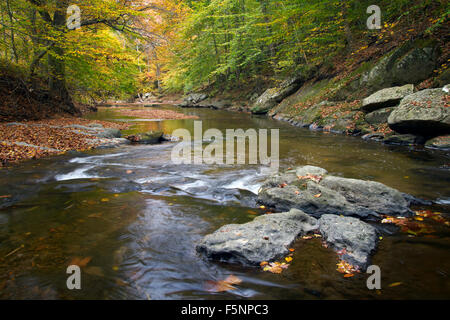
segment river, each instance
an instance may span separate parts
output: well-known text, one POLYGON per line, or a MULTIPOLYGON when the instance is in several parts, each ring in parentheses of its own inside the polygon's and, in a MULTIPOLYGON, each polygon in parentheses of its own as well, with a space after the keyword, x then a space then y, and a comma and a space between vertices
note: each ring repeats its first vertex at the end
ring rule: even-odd
MULTIPOLYGON (((450 228, 442 228, 432 234, 416 237, 401 233, 385 234, 372 260, 373 264, 379 265, 382 273, 382 290, 370 291, 366 287, 367 273, 346 279, 336 271, 337 256, 333 251, 322 246, 320 239, 298 241, 293 247, 295 251, 291 266, 281 274, 264 273, 258 268, 250 268, 207 261, 196 253, 195 244, 205 235, 226 224, 248 222, 263 211, 256 204, 256 192, 269 171, 264 165, 176 165, 171 162, 171 152, 174 142, 154 146, 124 146, 113 149, 101 149, 83 153, 73 153, 24 163, 0 170, 0 194, 13 195, 14 205, 0 207, 0 299, 389 299, 404 298, 409 299, 450 298, 450 228), (207 282, 221 280, 232 274, 243 280, 235 289, 225 292, 210 292, 207 282), (68 290, 66 269, 69 264, 82 264, 82 290, 68 290)), ((280 128, 280 170, 307 164, 322 167, 334 175, 378 181, 408 194, 438 202, 433 207, 425 208, 450 214, 450 154, 435 150, 388 146, 354 137, 314 132, 262 117, 255 117, 247 114, 205 109, 182 109, 167 106, 163 107, 199 117, 205 131, 209 128, 225 129, 280 128)), ((92 119, 129 121, 133 126, 125 134, 155 130, 170 134, 177 128, 193 129, 193 120, 148 121, 121 117, 108 108, 88 116, 92 119)))

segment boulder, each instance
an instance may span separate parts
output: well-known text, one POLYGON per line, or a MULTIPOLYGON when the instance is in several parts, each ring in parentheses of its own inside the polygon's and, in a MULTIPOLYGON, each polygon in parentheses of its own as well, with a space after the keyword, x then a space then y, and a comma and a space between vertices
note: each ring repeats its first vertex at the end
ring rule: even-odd
POLYGON ((231 102, 226 100, 212 99, 207 99, 195 105, 195 107, 202 108, 207 108, 218 109, 218 110, 227 108, 231 106, 232 104, 231 102))
POLYGON ((388 107, 371 112, 365 115, 365 121, 371 125, 377 125, 385 123, 387 123, 389 115, 391 114, 394 109, 395 108, 389 107, 388 107))
POLYGON ((380 90, 368 97, 364 99, 363 98, 361 110, 367 113, 383 108, 392 107, 396 105, 406 96, 410 94, 414 93, 414 85, 408 84, 400 87, 393 87, 380 90))
POLYGON ((185 97, 183 101, 179 106, 182 107, 193 107, 197 104, 207 99, 209 97, 205 94, 201 93, 192 93, 185 97))
POLYGON ((157 144, 163 141, 164 139, 163 135, 164 136, 163 132, 155 132, 151 131, 146 133, 135 135, 131 135, 126 137, 126 140, 127 139, 133 143, 144 144, 157 144))
POLYGON ((359 81, 359 87, 365 87, 369 93, 375 92, 378 90, 389 87, 408 84, 418 84, 432 76, 437 64, 438 50, 438 46, 432 42, 420 41, 419 40, 409 42, 398 48, 384 57, 370 70, 362 75, 359 81))
POLYGON ((280 86, 266 90, 256 101, 253 106, 251 110, 253 114, 265 114, 267 113, 284 99, 290 95, 294 93, 300 88, 303 83, 303 77, 294 77, 281 83, 280 86))
POLYGON ((215 232, 205 237, 196 247, 197 252, 204 254, 207 258, 224 262, 233 263, 239 263, 245 265, 258 265, 263 261, 271 262, 289 254, 290 245, 295 241, 297 237, 302 236, 318 228, 317 220, 299 210, 293 209, 288 212, 261 216, 256 218, 251 222, 244 224, 237 224, 225 225, 215 232))
POLYGON ((273 208, 279 211, 287 211, 293 208, 299 209, 315 217, 319 217, 325 214, 332 214, 357 217, 369 220, 379 220, 382 214, 397 216, 402 215, 406 216, 412 213, 409 208, 409 204, 401 192, 377 182, 343 178, 325 174, 324 169, 312 167, 300 167, 295 171, 291 170, 283 174, 277 174, 267 179, 259 190, 258 203, 273 208), (308 174, 297 174, 297 172, 302 173, 308 172, 308 174))
POLYGON ((377 232, 374 227, 358 219, 350 217, 345 217, 334 215, 323 215, 319 220, 319 230, 322 235, 324 240, 336 250, 342 252, 341 259, 357 267, 364 272, 369 264, 369 259, 372 252, 376 249, 377 241, 377 232))
POLYGON ((441 89, 427 89, 407 96, 401 101, 399 106, 391 113, 388 119, 388 123, 391 129, 399 133, 406 134, 411 134, 423 136, 429 138, 449 134, 450 132, 450 111, 448 107, 448 99, 449 95, 441 89))
POLYGON ((450 149, 450 135, 445 135, 447 136, 442 136, 431 139, 430 140, 426 142, 425 146, 430 148, 439 149, 443 149, 445 150, 450 149))

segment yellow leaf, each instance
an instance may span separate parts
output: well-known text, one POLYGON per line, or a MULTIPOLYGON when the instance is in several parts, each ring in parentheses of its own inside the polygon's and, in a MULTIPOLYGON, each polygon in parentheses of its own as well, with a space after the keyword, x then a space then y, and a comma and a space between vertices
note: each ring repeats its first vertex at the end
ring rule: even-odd
POLYGON ((390 284, 389 283, 389 287, 395 287, 403 284, 401 283, 403 282, 395 282, 390 284))
POLYGON ((291 257, 287 257, 284 259, 288 262, 290 262, 294 259, 291 257))

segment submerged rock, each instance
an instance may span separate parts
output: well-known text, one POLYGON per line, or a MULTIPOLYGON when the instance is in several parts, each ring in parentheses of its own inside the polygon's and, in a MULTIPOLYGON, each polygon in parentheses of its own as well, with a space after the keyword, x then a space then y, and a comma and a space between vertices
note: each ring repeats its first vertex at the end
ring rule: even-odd
POLYGON ((384 108, 392 107, 396 105, 406 96, 410 94, 414 93, 414 85, 408 83, 406 86, 386 88, 379 91, 366 98, 362 102, 361 110, 368 113, 376 110, 384 108))
POLYGON ((319 220, 319 230, 325 241, 331 245, 336 250, 342 252, 341 259, 355 266, 357 266, 363 271, 367 268, 371 253, 375 250, 377 242, 377 232, 375 228, 370 225, 355 218, 349 217, 343 217, 335 215, 323 215, 319 220))
POLYGON ((215 232, 207 236, 197 245, 196 250, 200 253, 204 254, 207 258, 232 263, 238 263, 246 265, 257 265, 264 261, 273 261, 289 254, 289 248, 296 238, 305 234, 318 228, 317 220, 298 209, 293 209, 288 212, 261 216, 257 217, 251 222, 244 224, 233 224, 224 226, 215 232))
POLYGON ((324 169, 308 166, 298 168, 282 174, 278 174, 267 179, 260 189, 258 196, 258 203, 274 208, 279 211, 285 211, 295 208, 299 209, 315 217, 319 217, 325 214, 332 214, 358 217, 362 219, 380 219, 381 214, 394 215, 410 215, 409 203, 404 197, 402 193, 379 182, 368 181, 331 176, 326 174, 324 169))
POLYGON ((388 123, 391 129, 399 133, 406 134, 411 134, 418 135, 430 138, 443 135, 450 134, 450 111, 448 107, 448 94, 441 89, 427 89, 407 96, 402 100, 400 104, 390 115, 388 119, 388 123))

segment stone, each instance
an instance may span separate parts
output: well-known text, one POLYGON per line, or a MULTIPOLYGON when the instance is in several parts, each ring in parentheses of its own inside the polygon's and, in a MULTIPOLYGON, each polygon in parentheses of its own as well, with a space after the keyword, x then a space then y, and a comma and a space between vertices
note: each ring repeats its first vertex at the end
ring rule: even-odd
POLYGON ((326 242, 336 250, 344 253, 339 257, 354 266, 356 266, 362 271, 366 271, 365 270, 369 264, 370 255, 375 251, 378 239, 376 230, 373 226, 358 219, 350 217, 345 217, 334 215, 323 215, 319 220, 319 230, 326 242))
POLYGON ((310 169, 299 167, 296 172, 292 170, 282 174, 277 174, 267 179, 260 188, 258 195, 258 203, 279 211, 287 211, 292 208, 296 208, 317 218, 325 214, 332 214, 358 217, 365 220, 379 220, 381 215, 408 216, 413 213, 409 208, 409 203, 401 192, 378 182, 344 178, 325 174, 322 168, 310 169), (318 173, 316 179, 299 179, 296 173, 305 173, 310 171, 318 173))
POLYGON ((426 89, 407 96, 401 101, 399 106, 391 113, 388 119, 388 123, 391 129, 402 134, 411 134, 423 136, 429 138, 450 134, 450 111, 448 107, 448 99, 449 95, 440 88, 438 89, 426 89))
POLYGON ((386 88, 381 90, 364 99, 363 98, 361 110, 367 113, 383 108, 392 107, 396 105, 406 96, 410 94, 414 93, 414 85, 409 84, 400 87, 396 87, 386 88))
POLYGON ((450 149, 450 135, 445 135, 447 136, 441 136, 433 138, 426 142, 425 146, 429 148, 437 149, 441 149, 446 150, 450 149))
POLYGON ((196 247, 197 252, 204 254, 207 258, 224 262, 233 263, 237 263, 245 265, 258 265, 263 261, 270 262, 281 258, 289 254, 289 249, 298 236, 302 236, 318 228, 317 220, 303 212, 297 209, 293 209, 288 212, 260 216, 256 218, 251 222, 244 224, 237 224, 225 225, 215 232, 205 237, 196 247))
POLYGON ((391 114, 394 109, 395 108, 390 107, 386 108, 385 108, 374 111, 365 115, 365 121, 371 125, 377 125, 385 123, 387 123, 389 115, 391 114))
POLYGON ((300 88, 303 83, 303 78, 299 76, 300 77, 293 77, 281 83, 278 87, 267 89, 255 102, 251 110, 252 114, 265 114, 267 113, 284 99, 294 93, 300 88))

